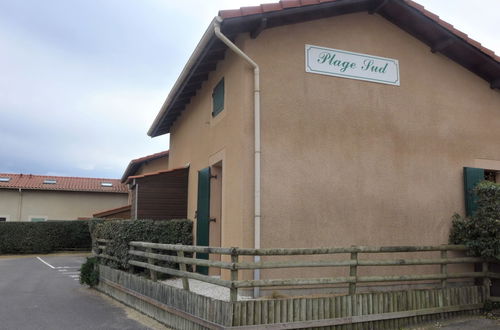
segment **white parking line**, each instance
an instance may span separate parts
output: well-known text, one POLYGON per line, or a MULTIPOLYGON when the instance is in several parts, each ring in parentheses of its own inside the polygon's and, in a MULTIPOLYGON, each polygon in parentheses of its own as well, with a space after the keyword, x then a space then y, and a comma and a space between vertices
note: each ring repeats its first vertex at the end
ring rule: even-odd
POLYGON ((73 278, 77 278, 80 276, 78 275, 69 275, 69 277, 73 278))
POLYGON ((46 265, 53 269, 57 268, 53 266, 52 265, 45 261, 41 258, 40 257, 36 257, 37 259, 46 265))

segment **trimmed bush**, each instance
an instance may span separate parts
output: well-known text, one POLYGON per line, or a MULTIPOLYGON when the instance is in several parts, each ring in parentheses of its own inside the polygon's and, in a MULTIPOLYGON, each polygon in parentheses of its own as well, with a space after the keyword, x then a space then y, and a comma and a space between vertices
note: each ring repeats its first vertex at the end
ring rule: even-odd
POLYGON ((128 269, 128 260, 129 242, 134 241, 139 241, 169 244, 177 244, 192 245, 193 240, 192 231, 193 224, 191 220, 182 219, 180 220, 112 220, 97 222, 91 224, 91 233, 93 241, 93 247, 97 248, 96 238, 112 240, 111 243, 106 244, 106 248, 103 253, 118 258, 119 262, 105 259, 101 259, 100 262, 114 268, 123 269, 128 269))
POLYGON ((464 218, 455 213, 453 218, 449 241, 453 244, 465 244, 471 251, 473 255, 500 259, 500 184, 487 181, 483 181, 477 185, 474 191, 477 196, 477 209, 474 215, 469 218, 464 218))
POLYGON ((65 221, 29 222, 4 222, 0 223, 0 254, 17 254, 40 253, 48 253, 57 251, 72 250, 90 250, 91 246, 91 239, 87 221, 65 221))
POLYGON ((99 282, 99 274, 98 261, 96 257, 91 257, 87 258, 85 263, 81 265, 80 272, 80 284, 85 284, 89 286, 90 287, 95 287, 99 282))

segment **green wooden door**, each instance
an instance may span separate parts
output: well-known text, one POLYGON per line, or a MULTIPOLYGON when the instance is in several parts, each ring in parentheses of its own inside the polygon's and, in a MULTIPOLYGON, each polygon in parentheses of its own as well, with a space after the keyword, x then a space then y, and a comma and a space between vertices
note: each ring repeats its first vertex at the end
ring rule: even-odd
MULTIPOLYGON (((209 244, 210 197, 210 167, 198 171, 198 187, 197 210, 196 239, 196 246, 208 246, 209 244)), ((208 268, 204 266, 197 266, 196 268, 198 273, 208 275, 208 268)), ((197 258, 202 259, 208 259, 208 254, 204 253, 197 253, 197 258)))
POLYGON ((476 168, 464 167, 464 192, 465 200, 466 216, 472 216, 475 212, 477 208, 477 204, 476 200, 477 198, 473 191, 473 190, 478 183, 484 180, 484 169, 476 168))

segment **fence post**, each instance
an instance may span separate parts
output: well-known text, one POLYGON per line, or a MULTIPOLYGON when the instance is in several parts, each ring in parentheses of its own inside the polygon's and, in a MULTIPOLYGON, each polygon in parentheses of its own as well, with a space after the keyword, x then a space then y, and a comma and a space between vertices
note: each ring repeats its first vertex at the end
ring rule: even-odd
POLYGON ((238 262, 239 257, 238 254, 237 248, 233 247, 231 249, 231 263, 232 263, 230 273, 231 284, 230 293, 230 302, 237 301, 237 295, 238 289, 234 287, 234 282, 238 280, 238 270, 236 265, 238 262))
POLYGON ((482 272, 484 273, 483 282, 484 289, 485 295, 485 301, 489 301, 490 299, 490 279, 487 274, 489 270, 488 263, 487 261, 483 261, 482 266, 482 272))
MULTIPOLYGON (((133 257, 133 255, 130 255, 130 253, 128 253, 129 255, 129 258, 127 258, 127 262, 128 270, 130 273, 134 273, 134 266, 129 264, 128 261, 129 259, 133 257)), ((135 246, 129 244, 129 249, 132 250, 136 250, 135 247, 135 246)))
MULTIPOLYGON (((356 286, 357 272, 358 256, 358 252, 352 252, 351 255, 351 261, 354 260, 355 262, 355 264, 350 266, 350 271, 349 275, 352 277, 353 276, 355 277, 354 282, 349 284, 349 295, 354 295, 356 292, 356 286)), ((356 246, 351 246, 354 247, 356 246)))
MULTIPOLYGON (((190 290, 189 286, 189 282, 188 278, 184 277, 182 277, 183 289, 187 290, 188 291, 190 290)), ((184 272, 186 272, 186 264, 184 263, 180 263, 179 261, 179 269, 184 272)), ((180 258, 184 258, 184 251, 179 251, 181 250, 177 251, 177 256, 180 258)))
MULTIPOLYGON (((149 269, 150 277, 152 281, 157 281, 157 272, 151 269, 149 269)), ((155 265, 155 259, 148 257, 147 260, 148 264, 155 265)), ((146 252, 150 253, 154 253, 153 252, 152 248, 148 248, 147 247, 146 252)))
MULTIPOLYGON (((441 289, 445 289, 447 286, 447 275, 448 277, 447 265, 448 264, 445 263, 441 264, 441 274, 442 274, 446 276, 445 278, 441 280, 441 289)), ((441 253, 441 258, 443 259, 447 259, 447 250, 442 250, 441 253)))

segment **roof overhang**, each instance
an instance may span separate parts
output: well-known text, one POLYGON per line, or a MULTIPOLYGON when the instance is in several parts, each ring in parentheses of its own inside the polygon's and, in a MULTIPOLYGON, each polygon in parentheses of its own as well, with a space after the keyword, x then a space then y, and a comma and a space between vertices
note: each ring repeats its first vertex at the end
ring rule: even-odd
POLYGON ((120 207, 106 210, 97 212, 98 213, 94 213, 93 216, 95 218, 105 217, 121 213, 126 212, 131 210, 131 205, 126 205, 120 207))
MULTIPOLYGON (((429 46, 431 52, 439 52, 487 81, 491 88, 500 89, 500 58, 492 52, 425 9, 411 0, 345 0, 341 1, 329 0, 318 1, 310 0, 310 5, 300 4, 307 1, 292 1, 299 4, 283 8, 285 1, 275 5, 283 6, 278 10, 249 10, 245 14, 245 8, 233 11, 226 11, 225 18, 221 22, 221 31, 233 41, 239 33, 250 33, 252 38, 256 38, 263 29, 352 13, 361 12, 368 12, 372 14, 378 14, 429 46), (231 12, 240 12, 231 16, 231 12)), ((173 124, 211 72, 215 70, 218 62, 223 59, 227 47, 214 36, 214 25, 216 18, 210 24, 180 75, 148 132, 149 136, 153 137, 169 133, 173 124)), ((262 7, 257 6, 248 8, 253 9, 262 7)))
POLYGON ((125 183, 128 177, 132 175, 145 163, 149 161, 158 160, 156 159, 167 157, 169 156, 169 150, 149 155, 135 159, 131 160, 128 165, 123 174, 121 179, 121 183, 125 183))
POLYGON ((132 183, 135 180, 139 180, 145 178, 151 177, 152 176, 156 176, 169 173, 174 173, 178 172, 187 171, 189 170, 189 166, 184 166, 186 167, 174 168, 174 169, 158 171, 145 173, 140 175, 133 176, 129 176, 126 181, 125 183, 128 184, 132 183))

